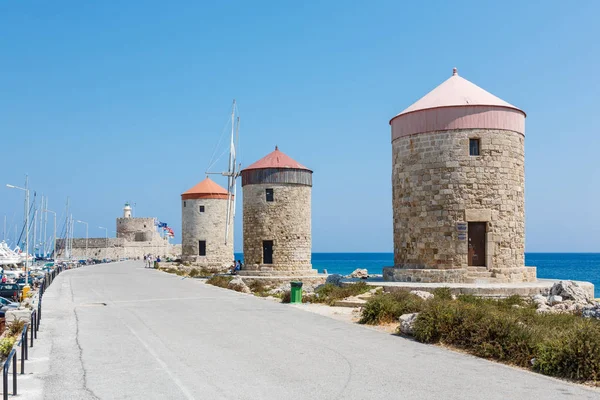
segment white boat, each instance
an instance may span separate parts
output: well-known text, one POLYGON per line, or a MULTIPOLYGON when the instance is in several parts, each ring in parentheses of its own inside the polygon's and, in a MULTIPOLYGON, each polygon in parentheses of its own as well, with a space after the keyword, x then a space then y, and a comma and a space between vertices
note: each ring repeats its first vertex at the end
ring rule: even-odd
POLYGON ((9 248, 5 242, 0 242, 0 265, 14 265, 19 264, 22 260, 22 256, 17 253, 9 248))

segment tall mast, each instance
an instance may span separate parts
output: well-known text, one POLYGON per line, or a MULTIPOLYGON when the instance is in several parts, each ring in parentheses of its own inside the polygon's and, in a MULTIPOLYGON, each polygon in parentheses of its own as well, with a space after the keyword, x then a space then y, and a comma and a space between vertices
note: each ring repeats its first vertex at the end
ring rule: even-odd
POLYGON ((43 211, 47 210, 48 204, 48 198, 46 197, 44 198, 44 202, 42 205, 42 209, 43 215, 42 213, 43 227, 43 242, 42 240, 43 246, 43 257, 46 258, 47 252, 47 215, 48 213, 43 211))
POLYGON ((69 246, 69 233, 70 229, 69 208, 69 197, 67 197, 66 206, 66 218, 65 222, 66 234, 64 244, 64 256, 66 259, 70 259, 69 246))
POLYGON ((235 201, 235 195, 236 177, 237 179, 235 168, 236 163, 235 144, 234 140, 235 128, 235 110, 236 102, 234 98, 233 102, 231 116, 231 132, 230 141, 229 164, 227 173, 223 173, 228 176, 228 186, 227 190, 228 192, 226 221, 225 244, 228 244, 228 239, 230 227, 235 211, 232 207, 232 200, 235 201))

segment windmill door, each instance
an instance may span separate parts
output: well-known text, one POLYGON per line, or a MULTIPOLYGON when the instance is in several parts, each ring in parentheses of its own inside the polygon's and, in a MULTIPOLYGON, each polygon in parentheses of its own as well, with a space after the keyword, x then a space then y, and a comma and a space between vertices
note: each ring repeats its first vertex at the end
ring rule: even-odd
POLYGON ((263 263, 266 264, 272 264, 273 262, 273 241, 271 240, 269 241, 263 241, 263 263))
POLYGON ((468 222, 468 262, 469 266, 486 266, 486 254, 485 250, 486 240, 486 222, 468 222))

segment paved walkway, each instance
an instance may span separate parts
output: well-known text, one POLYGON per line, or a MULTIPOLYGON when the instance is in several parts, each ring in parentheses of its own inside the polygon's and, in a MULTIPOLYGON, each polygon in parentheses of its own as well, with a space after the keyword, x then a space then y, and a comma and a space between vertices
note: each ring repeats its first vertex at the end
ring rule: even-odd
POLYGON ((198 281, 143 268, 142 262, 124 262, 70 270, 59 275, 44 296, 43 317, 38 340, 31 352, 27 372, 36 372, 20 379, 20 397, 26 399, 374 399, 531 399, 539 398, 600 399, 598 391, 416 342, 279 304, 203 284, 198 281))

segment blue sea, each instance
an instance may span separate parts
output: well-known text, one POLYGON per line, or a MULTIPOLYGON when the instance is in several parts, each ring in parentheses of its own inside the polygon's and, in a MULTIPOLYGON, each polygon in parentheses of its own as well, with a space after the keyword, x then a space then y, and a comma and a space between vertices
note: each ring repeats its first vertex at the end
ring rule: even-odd
MULTIPOLYGON (((526 266, 536 266, 538 278, 578 280, 592 282, 595 286, 595 296, 600 298, 600 253, 525 253, 526 266)), ((372 274, 381 274, 383 266, 393 266, 393 253, 312 253, 312 260, 313 267, 321 272, 325 268, 330 274, 335 273, 345 275, 349 274, 357 268, 365 268, 372 274)), ((236 259, 242 259, 242 254, 236 253, 236 259)))

